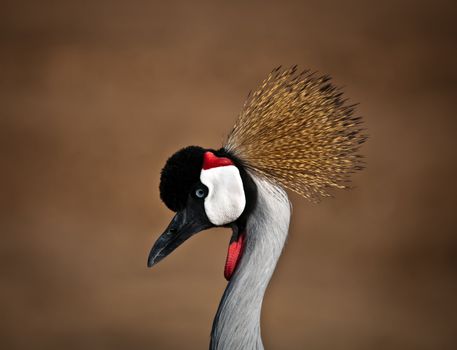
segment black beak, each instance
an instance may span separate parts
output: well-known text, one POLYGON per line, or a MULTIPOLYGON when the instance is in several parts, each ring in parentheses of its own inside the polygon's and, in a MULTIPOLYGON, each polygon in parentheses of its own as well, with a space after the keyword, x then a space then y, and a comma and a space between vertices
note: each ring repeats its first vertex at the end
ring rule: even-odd
POLYGON ((189 238, 193 235, 201 231, 213 226, 208 219, 202 205, 195 205, 195 203, 189 205, 183 210, 178 212, 173 218, 163 234, 156 241, 149 254, 147 266, 151 267, 156 264, 168 255, 189 238))

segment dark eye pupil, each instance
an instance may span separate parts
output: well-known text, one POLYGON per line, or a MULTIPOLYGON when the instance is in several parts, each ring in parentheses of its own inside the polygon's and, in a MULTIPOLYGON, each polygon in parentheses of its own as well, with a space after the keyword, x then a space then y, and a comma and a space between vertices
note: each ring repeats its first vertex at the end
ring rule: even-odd
POLYGON ((198 198, 203 198, 205 195, 205 191, 203 189, 199 188, 200 189, 197 189, 195 193, 198 198))

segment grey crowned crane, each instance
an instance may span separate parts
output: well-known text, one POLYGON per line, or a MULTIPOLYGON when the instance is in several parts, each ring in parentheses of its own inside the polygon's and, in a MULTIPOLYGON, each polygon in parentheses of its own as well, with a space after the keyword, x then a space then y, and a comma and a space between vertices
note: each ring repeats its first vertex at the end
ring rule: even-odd
POLYGON ((203 230, 213 227, 227 227, 232 229, 224 273, 228 283, 219 305, 212 327, 210 349, 234 350, 239 349, 263 349, 260 326, 261 308, 264 294, 286 241, 291 213, 290 203, 284 188, 289 189, 311 200, 318 200, 329 195, 328 189, 347 189, 350 174, 363 167, 363 159, 357 152, 366 138, 362 132, 360 117, 353 116, 353 105, 347 105, 340 90, 331 85, 327 76, 319 77, 307 71, 299 72, 294 67, 286 70, 276 68, 247 99, 239 116, 223 147, 217 150, 192 146, 182 149, 169 158, 162 171, 160 182, 160 196, 167 207, 176 213, 169 225, 152 247, 148 259, 149 268, 158 263, 191 236, 203 230))

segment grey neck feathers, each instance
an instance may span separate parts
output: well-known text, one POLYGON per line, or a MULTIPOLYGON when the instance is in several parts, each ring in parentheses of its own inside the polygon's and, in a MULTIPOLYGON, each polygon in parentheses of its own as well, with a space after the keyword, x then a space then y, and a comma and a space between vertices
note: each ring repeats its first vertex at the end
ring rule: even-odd
POLYGON ((251 174, 258 188, 258 194, 257 205, 247 222, 246 229, 246 239, 242 258, 224 293, 214 320, 211 338, 210 349, 224 350, 253 349, 263 349, 260 326, 261 307, 265 291, 273 273, 285 242, 288 232, 291 210, 287 194, 279 187, 274 185, 251 174))

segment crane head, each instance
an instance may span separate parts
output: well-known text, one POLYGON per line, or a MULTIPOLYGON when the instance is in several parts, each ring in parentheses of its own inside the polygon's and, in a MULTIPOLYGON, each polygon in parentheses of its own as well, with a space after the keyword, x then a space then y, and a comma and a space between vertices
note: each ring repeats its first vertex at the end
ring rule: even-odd
POLYGON ((354 115, 354 105, 348 105, 339 88, 333 86, 328 76, 318 76, 306 70, 299 72, 296 66, 285 70, 279 67, 271 72, 253 93, 249 95, 237 120, 222 149, 214 150, 191 146, 178 151, 167 162, 162 171, 160 187, 161 198, 168 207, 176 213, 170 224, 154 245, 148 259, 148 266, 154 265, 170 253, 187 239, 196 233, 214 226, 232 226, 233 233, 228 255, 225 275, 229 279, 239 259, 245 233, 246 220, 255 206, 257 198, 257 188, 249 173, 282 188, 291 190, 308 199, 314 201, 330 196, 330 189, 348 189, 350 177, 356 170, 364 169, 364 161, 358 150, 366 139, 361 117, 354 115))
MULTIPOLYGON (((240 161, 223 149, 217 151, 194 146, 190 146, 180 150, 168 159, 161 173, 160 188, 160 197, 167 207, 176 213, 168 226, 152 247, 148 260, 148 267, 153 266, 168 255, 191 236, 203 230, 213 227, 231 227, 233 231, 231 243, 232 252, 236 248, 234 253, 238 259, 240 252, 246 218, 255 206, 257 192, 255 183, 245 169, 240 161)), ((229 272, 225 271, 228 280, 235 266, 229 266, 229 272)), ((229 255, 227 261, 229 261, 231 251, 229 246, 229 255)))

